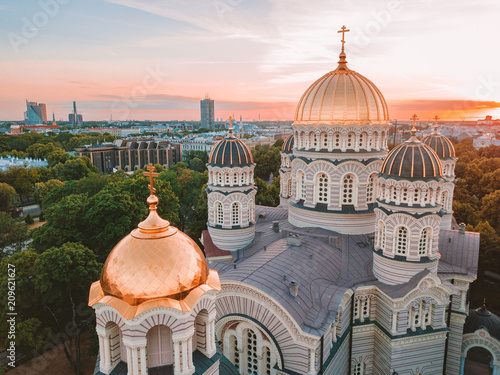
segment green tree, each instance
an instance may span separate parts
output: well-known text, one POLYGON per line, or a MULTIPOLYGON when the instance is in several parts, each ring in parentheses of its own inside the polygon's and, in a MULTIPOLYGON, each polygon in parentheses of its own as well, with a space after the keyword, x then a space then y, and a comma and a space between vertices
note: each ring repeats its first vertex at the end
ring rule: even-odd
POLYGON ((62 149, 60 148, 55 148, 47 157, 47 161, 50 167, 53 167, 59 164, 63 164, 70 159, 73 158, 72 156, 62 149))
POLYGON ((270 147, 267 145, 262 146, 258 145, 252 151, 254 161, 256 165, 254 172, 255 176, 265 181, 269 180, 271 173, 276 177, 279 173, 279 169, 281 161, 280 147, 270 147))
POLYGON ((48 193, 58 186, 61 186, 65 184, 61 181, 56 179, 52 179, 45 182, 40 182, 35 184, 35 198, 37 202, 43 210, 43 200, 47 197, 48 193))
POLYGON ((10 215, 4 212, 0 212, 0 249, 2 258, 6 256, 22 250, 26 244, 28 237, 28 230, 26 225, 17 219, 13 219, 10 215))
POLYGON ((14 188, 8 184, 4 183, 0 183, 0 211, 7 211, 11 209, 13 205, 12 204, 14 199, 16 195, 16 192, 14 188))
POLYGON ((29 157, 39 159, 47 159, 48 155, 55 151, 56 148, 53 143, 42 144, 40 143, 35 143, 28 147, 26 151, 29 157))
POLYGON ((63 164, 57 164, 53 169, 56 178, 62 181, 74 180, 78 180, 91 174, 92 173, 97 173, 97 169, 90 161, 87 157, 81 157, 77 158, 68 160, 63 164))
POLYGON ((476 209, 472 205, 468 203, 463 203, 459 201, 454 201, 453 206, 454 216, 458 223, 464 223, 469 224, 473 226, 477 225, 479 221, 478 213, 476 209))
POLYGON ((482 200, 482 208, 480 213, 480 217, 485 221, 488 221, 491 225, 498 232, 500 232, 500 190, 497 190, 485 196, 482 200))
MULTIPOLYGON (((37 318, 33 317, 20 321, 16 325, 16 349, 21 353, 28 353, 34 350, 39 352, 47 342, 47 339, 50 333, 50 328, 43 326, 41 321, 37 318)), ((7 345, 9 340, 7 338, 5 345, 7 345)))

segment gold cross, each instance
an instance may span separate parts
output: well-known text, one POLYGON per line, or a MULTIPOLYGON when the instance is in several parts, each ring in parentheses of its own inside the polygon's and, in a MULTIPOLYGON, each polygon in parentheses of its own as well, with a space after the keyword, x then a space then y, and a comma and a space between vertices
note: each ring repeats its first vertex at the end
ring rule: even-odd
POLYGON ((345 33, 350 31, 348 28, 347 30, 345 26, 346 25, 342 26, 341 30, 338 31, 338 33, 342 33, 342 41, 341 39, 342 45, 342 52, 344 52, 344 47, 345 41, 344 36, 345 38, 345 33))
POLYGON ((417 119, 418 121, 418 118, 416 114, 414 114, 411 118, 411 119, 413 123, 414 126, 417 119))
POLYGON ((232 121, 233 119, 230 115, 229 120, 229 131, 231 134, 233 130, 232 125, 232 121))
POLYGON ((434 118, 435 122, 437 123, 439 119, 440 118, 436 115, 434 118))
POLYGON ((156 191, 156 190, 154 187, 154 177, 157 177, 161 174, 157 173, 154 173, 155 169, 155 167, 150 163, 147 168, 149 172, 143 172, 144 176, 149 176, 150 178, 150 182, 148 186, 148 187, 150 190, 150 195, 154 195, 156 191))

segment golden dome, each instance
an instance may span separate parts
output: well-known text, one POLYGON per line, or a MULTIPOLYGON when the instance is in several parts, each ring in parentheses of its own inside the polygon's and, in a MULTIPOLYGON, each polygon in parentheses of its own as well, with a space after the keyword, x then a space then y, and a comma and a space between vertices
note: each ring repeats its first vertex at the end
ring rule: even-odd
POLYGON ((382 94, 375 84, 360 74, 347 67, 346 55, 342 51, 337 68, 321 77, 308 88, 302 96, 297 106, 294 120, 294 124, 314 124, 341 125, 389 124, 389 115, 386 102, 382 94))
POLYGON ((134 230, 116 245, 107 258, 102 271, 100 280, 92 285, 89 301, 90 306, 100 302, 114 306, 124 317, 130 318, 152 307, 159 306, 171 307, 185 311, 189 310, 203 293, 209 290, 220 290, 220 284, 217 272, 209 269, 206 259, 200 248, 192 239, 159 216, 156 211, 158 200, 152 187, 152 194, 148 199, 150 210, 149 216, 134 230))

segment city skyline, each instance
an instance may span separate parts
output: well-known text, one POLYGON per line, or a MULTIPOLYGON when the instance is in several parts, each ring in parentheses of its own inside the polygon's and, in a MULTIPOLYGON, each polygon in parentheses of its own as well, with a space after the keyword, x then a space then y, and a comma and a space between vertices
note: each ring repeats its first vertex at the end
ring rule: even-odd
POLYGON ((423 122, 437 115, 444 120, 472 120, 490 115, 500 118, 500 75, 497 68, 500 52, 491 47, 500 31, 496 18, 500 5, 491 0, 482 0, 477 3, 427 0, 412 2, 399 0, 350 3, 346 1, 319 1, 311 4, 301 0, 284 3, 277 1, 216 0, 201 4, 185 1, 91 0, 84 4, 66 0, 25 1, 20 5, 0 0, 1 32, 0 48, 5 52, 0 58, 0 83, 4 89, 0 94, 0 120, 22 121, 26 98, 47 104, 47 113, 56 113, 56 119, 66 118, 72 110, 72 101, 76 100, 86 120, 108 120, 112 114, 114 120, 200 120, 199 101, 207 91, 216 102, 215 118, 227 117, 234 112, 249 120, 292 120, 296 104, 312 80, 336 67, 341 43, 337 31, 344 24, 351 30, 345 37, 348 66, 369 78, 381 89, 388 103, 391 118, 405 121, 416 111, 423 122))

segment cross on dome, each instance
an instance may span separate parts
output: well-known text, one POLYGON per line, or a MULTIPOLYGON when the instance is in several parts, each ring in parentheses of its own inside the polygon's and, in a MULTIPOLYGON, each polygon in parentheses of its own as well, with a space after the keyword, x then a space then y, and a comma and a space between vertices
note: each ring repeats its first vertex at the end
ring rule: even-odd
POLYGON ((155 173, 155 167, 150 163, 147 168, 147 170, 150 172, 143 172, 144 176, 149 176, 150 180, 148 187, 150 191, 150 195, 154 195, 156 191, 156 190, 154 187, 154 177, 158 177, 159 175, 159 173, 155 173))
POLYGON ((433 118, 435 121, 434 130, 437 131, 438 129, 438 123, 439 117, 437 115, 433 118))
POLYGON ((351 31, 344 26, 346 25, 343 25, 341 29, 341 30, 338 31, 338 33, 342 33, 342 41, 341 39, 342 45, 342 53, 344 53, 345 36, 346 31, 347 32, 349 32, 351 31))
POLYGON ((416 120, 418 120, 418 118, 416 114, 414 114, 411 118, 413 125, 411 131, 413 135, 415 135, 417 130, 416 129, 416 120))

